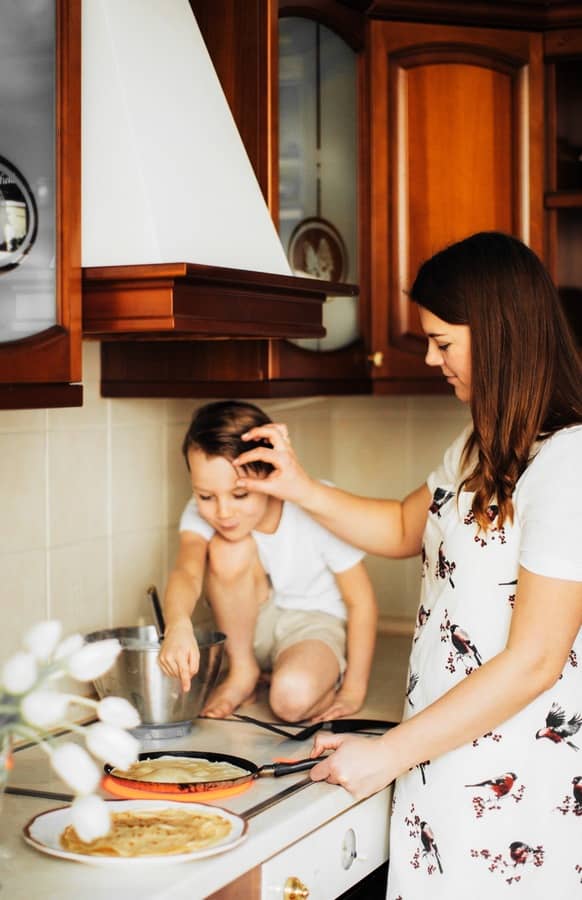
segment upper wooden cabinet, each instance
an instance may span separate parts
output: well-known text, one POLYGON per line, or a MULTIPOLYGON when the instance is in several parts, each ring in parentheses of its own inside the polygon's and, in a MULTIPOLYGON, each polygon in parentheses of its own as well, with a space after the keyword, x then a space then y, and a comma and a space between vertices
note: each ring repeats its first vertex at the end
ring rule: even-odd
MULTIPOLYGON (((487 22, 499 15, 499 27, 476 27, 475 15, 485 14, 483 3, 371 2, 353 0, 190 0, 275 223, 279 213, 278 57, 277 22, 279 17, 304 17, 331 29, 351 47, 356 57, 357 135, 357 198, 352 215, 357 222, 360 337, 350 348, 315 353, 280 340, 229 343, 216 355, 209 344, 186 360, 186 351, 173 353, 171 344, 154 351, 159 380, 152 384, 146 349, 128 351, 132 369, 125 365, 123 347, 109 347, 104 355, 104 383, 108 392, 123 396, 124 380, 132 379, 131 395, 215 395, 241 391, 236 373, 241 372, 245 392, 257 396, 371 392, 380 393, 448 392, 441 375, 424 365, 425 340, 421 335, 416 311, 405 295, 422 260, 448 243, 479 230, 498 229, 515 233, 543 254, 543 57, 541 32, 529 33, 524 2, 487 4, 487 22)), ((531 27, 541 28, 542 4, 535 4, 537 17, 531 27)))
POLYGON ((498 230, 514 233, 542 254, 542 185, 543 81, 541 36, 524 32, 396 22, 372 21, 369 27, 370 152, 371 239, 370 244, 371 301, 370 346, 379 364, 374 367, 375 390, 381 392, 402 389, 409 381, 412 388, 429 388, 432 379, 442 382, 440 371, 431 370, 423 363, 426 341, 421 333, 417 311, 406 295, 420 263, 444 246, 479 230, 498 230))
POLYGON ((0 103, 2 127, 0 175, 0 409, 81 405, 82 399, 81 370, 80 153, 80 74, 81 4, 75 0, 42 0, 34 4, 7 4, 0 14, 0 103))
POLYGON ((574 330, 578 343, 582 346, 582 29, 571 28, 566 30, 557 30, 545 36, 546 83, 547 87, 547 155, 545 200, 547 256, 551 273, 559 289, 566 313, 574 330))

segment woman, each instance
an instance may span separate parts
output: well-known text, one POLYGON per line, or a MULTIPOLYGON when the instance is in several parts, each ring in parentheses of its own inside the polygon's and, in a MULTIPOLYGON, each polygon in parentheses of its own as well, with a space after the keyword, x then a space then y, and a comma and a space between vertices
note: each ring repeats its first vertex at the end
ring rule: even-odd
POLYGON ((397 779, 393 807, 388 898, 399 900, 513 897, 530 899, 582 895, 582 649, 582 369, 553 284, 538 258, 518 239, 499 233, 478 233, 442 251, 422 265, 411 291, 428 341, 427 364, 440 367, 460 400, 470 404, 473 424, 451 445, 439 467, 404 501, 366 499, 315 483, 299 468, 283 428, 256 429, 248 437, 269 436, 275 449, 246 452, 236 462, 242 464, 260 458, 273 463, 274 471, 262 485, 243 477, 241 484, 294 500, 329 529, 368 552, 393 557, 421 554, 422 591, 411 655, 403 723, 378 739, 326 734, 316 738, 313 755, 335 750, 312 770, 312 777, 343 785, 357 797, 365 797, 397 779))

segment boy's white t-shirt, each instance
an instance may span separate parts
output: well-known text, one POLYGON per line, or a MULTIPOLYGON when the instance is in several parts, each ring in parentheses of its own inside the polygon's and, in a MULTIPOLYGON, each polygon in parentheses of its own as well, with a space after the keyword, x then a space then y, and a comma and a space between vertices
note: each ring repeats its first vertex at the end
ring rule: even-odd
MULTIPOLYGON (((293 502, 284 501, 278 529, 272 535, 257 531, 251 531, 258 549, 260 560, 272 583, 274 601, 280 608, 326 612, 345 621, 347 612, 334 576, 353 567, 364 557, 365 553, 341 540, 319 524, 293 502)), ((209 542, 215 531, 199 514, 195 497, 186 506, 180 520, 179 530, 197 533, 209 542)))

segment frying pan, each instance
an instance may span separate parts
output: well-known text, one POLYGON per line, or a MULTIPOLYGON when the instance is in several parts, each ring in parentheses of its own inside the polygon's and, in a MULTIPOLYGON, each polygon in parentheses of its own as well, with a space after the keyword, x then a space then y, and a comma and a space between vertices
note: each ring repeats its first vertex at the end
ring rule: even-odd
POLYGON ((308 770, 316 765, 321 759, 310 758, 284 763, 273 763, 260 766, 246 759, 221 753, 185 751, 142 752, 138 757, 138 761, 167 757, 172 757, 207 760, 213 762, 226 762, 245 770, 245 774, 235 778, 181 783, 156 782, 146 781, 118 775, 114 767, 109 764, 105 765, 105 773, 119 785, 132 789, 169 794, 199 793, 213 790, 229 788, 245 784, 257 778, 269 776, 276 777, 308 770))

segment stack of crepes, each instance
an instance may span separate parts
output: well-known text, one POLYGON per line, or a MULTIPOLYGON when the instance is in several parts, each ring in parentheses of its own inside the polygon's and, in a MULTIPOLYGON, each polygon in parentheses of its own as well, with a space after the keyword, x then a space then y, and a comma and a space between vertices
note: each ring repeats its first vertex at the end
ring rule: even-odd
POLYGON ((230 821, 219 814, 195 812, 168 807, 158 810, 148 810, 116 812, 111 815, 111 828, 109 833, 88 843, 81 841, 73 827, 67 825, 60 839, 63 849, 73 853, 100 856, 129 857, 186 854, 214 846, 230 833, 232 826, 230 821))

